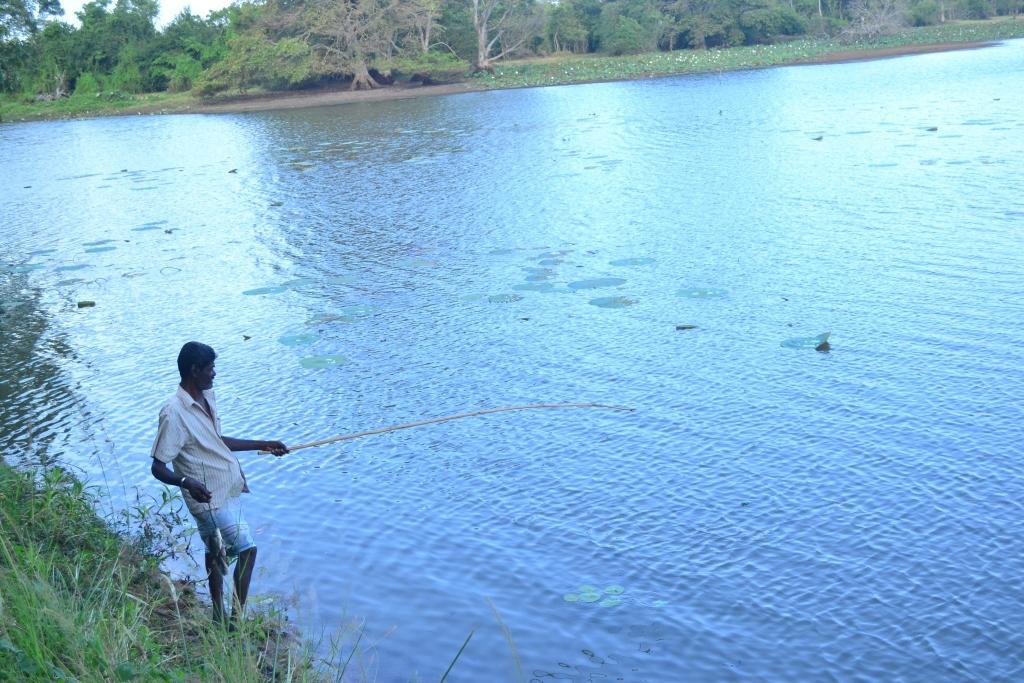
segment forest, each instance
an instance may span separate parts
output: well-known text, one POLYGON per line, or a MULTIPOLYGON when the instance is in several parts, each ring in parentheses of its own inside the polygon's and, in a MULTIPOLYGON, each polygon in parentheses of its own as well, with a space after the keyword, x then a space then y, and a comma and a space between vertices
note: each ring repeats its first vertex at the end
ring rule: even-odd
POLYGON ((201 18, 187 9, 162 28, 157 26, 158 0, 93 0, 76 13, 77 24, 68 21, 58 0, 0 0, 0 93, 26 101, 43 102, 70 96, 112 100, 141 93, 190 92, 206 97, 226 92, 273 91, 332 85, 361 89, 386 85, 399 76, 427 79, 429 73, 492 71, 496 61, 567 54, 625 55, 778 43, 801 37, 824 37, 852 41, 876 38, 909 26, 928 26, 958 20, 1020 14, 1024 8, 1024 0, 556 0, 259 0, 239 2, 201 18))

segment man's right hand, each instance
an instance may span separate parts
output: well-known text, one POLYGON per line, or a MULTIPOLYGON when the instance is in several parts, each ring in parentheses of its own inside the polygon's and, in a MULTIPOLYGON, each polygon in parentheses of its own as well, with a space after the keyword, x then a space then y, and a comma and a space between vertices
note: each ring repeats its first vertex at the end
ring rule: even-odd
POLYGON ((200 503, 208 503, 212 498, 212 494, 203 483, 191 477, 186 477, 184 484, 182 486, 189 494, 193 499, 200 503))

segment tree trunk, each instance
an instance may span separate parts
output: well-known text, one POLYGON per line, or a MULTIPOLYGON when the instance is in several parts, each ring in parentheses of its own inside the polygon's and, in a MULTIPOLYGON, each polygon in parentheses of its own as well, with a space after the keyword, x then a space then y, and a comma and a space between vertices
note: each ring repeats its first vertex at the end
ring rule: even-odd
POLYGON ((477 43, 476 59, 474 65, 474 71, 487 71, 493 73, 494 68, 489 59, 488 38, 488 28, 485 22, 478 22, 476 27, 477 43))
POLYGON ((379 85, 370 74, 365 62, 360 62, 354 70, 350 87, 351 91, 363 89, 369 90, 378 87, 379 85))

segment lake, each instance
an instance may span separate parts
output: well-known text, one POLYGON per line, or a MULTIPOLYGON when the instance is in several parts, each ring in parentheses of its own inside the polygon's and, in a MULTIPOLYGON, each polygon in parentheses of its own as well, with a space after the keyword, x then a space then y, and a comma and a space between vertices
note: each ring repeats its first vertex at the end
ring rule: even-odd
POLYGON ((241 454, 252 489, 245 508, 260 548, 253 593, 284 596, 308 636, 338 642, 345 657, 362 629, 352 680, 438 680, 470 633, 474 634, 448 681, 616 681, 1019 680, 1024 666, 1024 410, 1024 40, 990 48, 893 59, 235 115, 130 117, 1 126, 0 429, 6 461, 24 465, 62 463, 89 479, 113 510, 160 491, 148 468, 158 409, 178 383, 175 359, 182 342, 196 338, 218 350, 217 394, 226 434, 294 443, 468 411, 536 403, 604 403, 636 409, 539 409, 466 418, 273 457, 241 454))

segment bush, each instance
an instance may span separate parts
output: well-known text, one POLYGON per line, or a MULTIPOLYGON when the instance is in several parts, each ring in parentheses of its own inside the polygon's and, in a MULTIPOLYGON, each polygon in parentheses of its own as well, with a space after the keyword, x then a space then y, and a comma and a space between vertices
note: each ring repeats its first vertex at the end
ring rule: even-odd
POLYGON ((940 13, 940 9, 937 3, 932 0, 923 0, 910 8, 907 13, 907 22, 916 27, 933 25, 939 23, 940 13))
POLYGON ((991 17, 994 12, 992 7, 987 0, 961 0, 959 7, 961 15, 967 19, 986 19, 991 17))
POLYGON ((84 97, 95 97, 103 90, 102 85, 98 78, 92 72, 84 72, 76 80, 73 92, 73 96, 77 98, 84 97))
POLYGON ((778 7, 755 10, 744 13, 739 17, 738 23, 747 43, 759 43, 766 42, 777 36, 789 36, 800 35, 806 32, 807 28, 804 20, 791 9, 782 6, 778 7))
POLYGON ((613 55, 636 54, 653 50, 650 37, 638 21, 630 17, 620 17, 616 18, 610 31, 601 36, 601 45, 604 52, 613 55))

